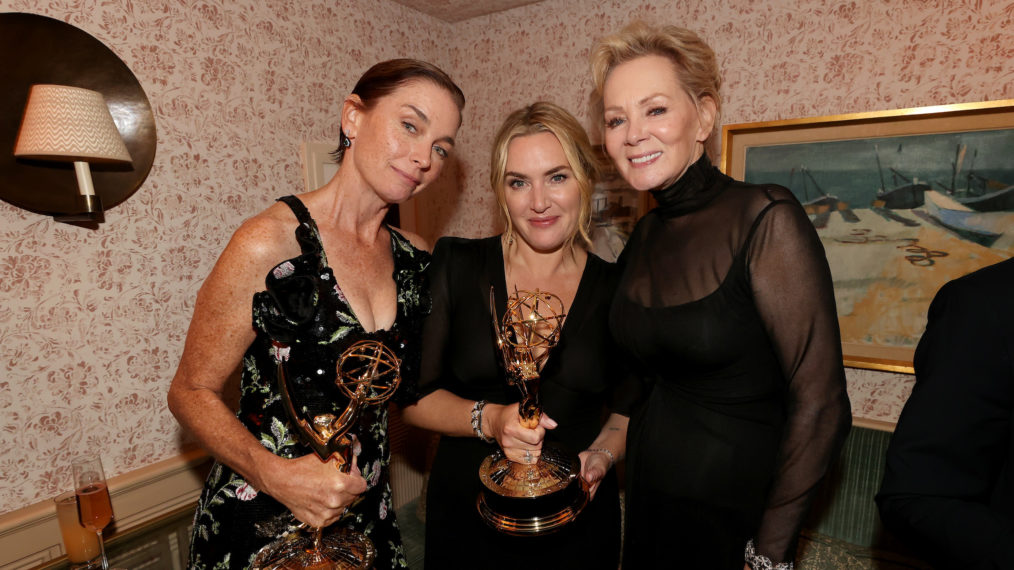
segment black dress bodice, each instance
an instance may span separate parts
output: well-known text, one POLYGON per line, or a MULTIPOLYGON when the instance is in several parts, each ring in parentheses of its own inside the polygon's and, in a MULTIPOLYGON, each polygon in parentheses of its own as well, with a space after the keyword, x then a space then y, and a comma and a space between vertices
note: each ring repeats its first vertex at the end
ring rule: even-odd
POLYGON ((632 415, 628 433, 627 524, 624 567, 641 568, 669 559, 705 568, 742 568, 745 543, 753 537, 760 552, 776 561, 793 558, 795 539, 815 488, 839 449, 849 417, 835 307, 828 266, 815 231, 796 199, 784 187, 743 184, 723 175, 702 156, 675 184, 654 193, 660 205, 638 223, 619 261, 623 270, 610 314, 611 331, 640 369, 644 399, 632 415))
MULTIPOLYGON (((429 479, 426 498, 426 568, 520 568, 617 568, 620 545, 620 515, 616 474, 610 471, 590 504, 574 523, 544 537, 512 537, 491 531, 478 515, 476 500, 481 484, 477 470, 482 460, 496 449, 496 443, 487 444, 475 437, 441 437, 429 479)), ((497 315, 504 315, 507 296, 500 236, 476 240, 444 237, 436 243, 430 277, 434 308, 425 325, 420 390, 424 395, 440 388, 467 399, 507 404, 519 401, 519 389, 507 384, 494 338, 490 308, 490 288, 494 291, 497 315)), ((575 453, 585 450, 599 434, 606 412, 611 411, 626 415, 629 404, 624 392, 616 390, 625 369, 608 332, 608 310, 617 279, 616 267, 590 254, 573 303, 567 308, 561 336, 540 374, 540 393, 545 413, 558 422, 558 427, 547 431, 546 442, 575 453)))

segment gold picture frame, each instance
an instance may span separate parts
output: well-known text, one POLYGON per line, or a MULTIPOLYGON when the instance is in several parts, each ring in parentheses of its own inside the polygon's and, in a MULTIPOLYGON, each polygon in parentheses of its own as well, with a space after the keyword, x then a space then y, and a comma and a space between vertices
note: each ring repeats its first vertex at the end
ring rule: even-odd
POLYGON ((722 140, 722 170, 734 179, 787 186, 803 204, 821 237, 833 275, 845 366, 912 374, 913 351, 925 326, 925 313, 934 294, 946 281, 1014 255, 1014 201, 1014 120, 1014 99, 755 123, 725 125, 722 140))

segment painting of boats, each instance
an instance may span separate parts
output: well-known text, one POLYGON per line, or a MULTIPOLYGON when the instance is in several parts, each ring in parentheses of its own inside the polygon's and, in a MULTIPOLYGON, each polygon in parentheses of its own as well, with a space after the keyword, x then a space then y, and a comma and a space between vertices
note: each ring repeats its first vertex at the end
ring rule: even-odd
POLYGON ((975 171, 975 162, 978 155, 978 150, 974 149, 966 171, 963 170, 967 147, 960 144, 956 149, 955 158, 952 164, 952 177, 949 185, 940 182, 939 184, 947 193, 960 203, 976 211, 987 212, 1014 210, 1014 184, 1004 182, 986 177, 975 171), (959 187, 958 183, 959 179, 964 179, 964 188, 959 187))
POLYGON ((1009 228, 1010 214, 1003 212, 979 212, 952 198, 935 191, 928 191, 926 195, 925 208, 921 210, 915 210, 917 214, 937 223, 944 228, 953 232, 962 238, 990 248, 1003 234, 1009 228))
POLYGON ((968 195, 958 200, 963 204, 974 210, 983 212, 1000 211, 1010 211, 1014 210, 1014 185, 1006 185, 997 190, 988 191, 978 195, 968 195))
POLYGON ((926 309, 938 289, 950 279, 1014 256, 1014 128, 968 132, 825 141, 747 147, 743 179, 754 183, 776 183, 790 189, 806 210, 823 245, 831 267, 843 344, 908 349, 914 349, 925 327, 926 309))
POLYGON ((880 182, 880 186, 876 192, 876 197, 871 205, 874 208, 901 209, 910 209, 923 205, 925 191, 933 189, 930 185, 921 182, 917 178, 910 178, 893 168, 889 168, 892 180, 892 189, 887 187, 880 159, 879 145, 874 144, 874 150, 880 182))
MULTIPOLYGON (((811 217, 813 223, 816 228, 822 228, 826 226, 832 214, 837 213, 846 221, 851 223, 858 222, 859 218, 851 211, 849 204, 832 195, 826 193, 819 185, 805 166, 799 166, 802 180, 802 204, 804 209, 811 217), (813 187, 812 193, 809 187, 811 183, 813 187), (816 195, 811 200, 811 193, 816 195)), ((794 171, 790 175, 790 188, 791 188, 794 171)))

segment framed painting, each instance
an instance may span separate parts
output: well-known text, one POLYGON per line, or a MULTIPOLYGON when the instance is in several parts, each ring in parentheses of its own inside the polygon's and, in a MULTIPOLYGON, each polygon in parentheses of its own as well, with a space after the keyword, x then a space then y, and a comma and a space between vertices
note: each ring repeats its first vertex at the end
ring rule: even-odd
POLYGON ((1014 256, 1014 100, 1005 100, 757 123, 727 125, 723 128, 722 169, 733 178, 756 183, 775 183, 789 188, 804 206, 824 247, 832 273, 846 366, 911 373, 913 352, 924 329, 929 302, 946 281, 1014 256))
POLYGON ((591 251, 606 261, 615 261, 625 245, 636 222, 656 204, 649 192, 640 192, 628 186, 616 170, 603 147, 599 146, 597 150, 598 157, 603 169, 602 175, 594 187, 592 195, 591 230, 592 245, 591 251))

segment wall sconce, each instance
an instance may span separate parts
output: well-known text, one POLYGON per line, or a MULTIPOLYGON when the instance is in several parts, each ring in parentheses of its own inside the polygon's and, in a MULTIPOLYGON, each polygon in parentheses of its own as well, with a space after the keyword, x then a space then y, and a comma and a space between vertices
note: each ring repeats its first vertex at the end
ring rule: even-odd
POLYGON ((38 84, 32 85, 14 151, 15 157, 39 160, 73 162, 80 192, 77 211, 54 216, 57 221, 70 222, 100 222, 104 219, 101 200, 95 193, 89 166, 89 162, 121 164, 131 162, 131 158, 101 93, 72 86, 38 84))

